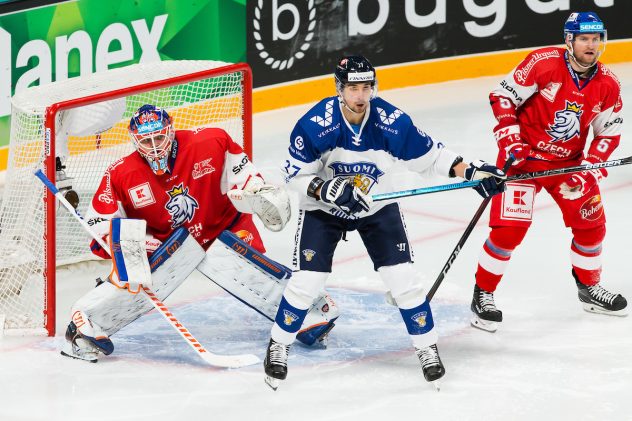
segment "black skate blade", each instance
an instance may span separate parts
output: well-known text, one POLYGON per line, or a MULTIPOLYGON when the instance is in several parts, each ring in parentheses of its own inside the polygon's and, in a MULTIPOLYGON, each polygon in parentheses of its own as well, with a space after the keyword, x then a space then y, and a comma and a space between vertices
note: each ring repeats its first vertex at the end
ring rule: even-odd
POLYGON ((601 307, 591 303, 583 303, 583 307, 585 311, 592 313, 606 315, 611 316, 626 317, 628 314, 627 307, 620 310, 614 311, 606 310, 601 307))
POLYGON ((496 332, 496 331, 498 327, 498 323, 493 321, 487 321, 480 318, 477 315, 473 314, 471 320, 471 324, 472 326, 481 330, 493 333, 496 332))
POLYGON ((276 391, 278 388, 280 384, 281 380, 273 378, 273 377, 266 375, 264 379, 265 383, 274 391, 276 391))
POLYGON ((67 353, 62 350, 60 353, 63 356, 78 360, 87 362, 92 363, 97 363, 98 361, 98 359, 86 359, 75 356, 67 353))

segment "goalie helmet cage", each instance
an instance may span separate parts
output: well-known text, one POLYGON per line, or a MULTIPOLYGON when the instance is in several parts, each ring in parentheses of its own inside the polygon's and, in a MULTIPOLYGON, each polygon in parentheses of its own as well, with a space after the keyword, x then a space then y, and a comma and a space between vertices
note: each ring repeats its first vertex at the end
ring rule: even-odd
POLYGON ((78 212, 84 215, 106 168, 114 161, 134 151, 127 129, 129 119, 135 110, 147 103, 165 108, 171 116, 176 130, 210 126, 223 128, 252 158, 252 77, 250 67, 244 63, 235 64, 213 61, 165 61, 128 66, 31 88, 15 95, 12 99, 11 134, 4 192, 0 208, 0 321, 4 315, 4 334, 55 334, 56 290, 56 267, 94 258, 89 249, 90 238, 77 221, 62 207, 32 173, 41 167, 49 179, 54 181, 61 193, 78 193, 78 212))

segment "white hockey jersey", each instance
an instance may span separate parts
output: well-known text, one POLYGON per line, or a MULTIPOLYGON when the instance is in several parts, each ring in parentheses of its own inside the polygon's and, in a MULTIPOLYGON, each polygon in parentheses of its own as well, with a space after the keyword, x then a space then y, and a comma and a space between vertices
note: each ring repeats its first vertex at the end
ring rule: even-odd
MULTIPOLYGON (((458 155, 446 148, 415 126, 408 115, 379 97, 372 99, 359 129, 355 131, 343 116, 339 97, 330 97, 322 100, 299 119, 291 134, 288 159, 283 163, 286 181, 290 187, 299 193, 300 202, 299 207, 305 210, 321 210, 340 217, 348 217, 336 207, 307 196, 307 189, 311 180, 317 176, 325 180, 340 176, 349 178, 366 194, 388 193, 394 190, 396 185, 394 168, 396 164, 404 164, 409 170, 430 175, 440 174, 447 177, 451 167, 458 155)), ((375 202, 368 212, 362 212, 354 217, 362 217, 375 213, 391 201, 375 202)))

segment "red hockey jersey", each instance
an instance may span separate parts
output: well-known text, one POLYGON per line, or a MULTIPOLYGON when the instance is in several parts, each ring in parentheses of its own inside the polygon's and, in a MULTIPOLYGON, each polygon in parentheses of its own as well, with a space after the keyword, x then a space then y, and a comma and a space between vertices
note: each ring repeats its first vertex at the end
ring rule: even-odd
POLYGON ((531 157, 549 161, 561 161, 581 158, 586 144, 590 126, 593 130, 593 138, 586 156, 597 161, 607 160, 611 153, 619 144, 622 124, 620 86, 616 77, 607 67, 600 63, 588 79, 579 79, 568 63, 567 52, 564 48, 549 47, 533 51, 489 94, 493 111, 499 123, 495 131, 519 122, 521 139, 532 146, 531 157))
POLYGON ((235 187, 242 188, 250 178, 259 176, 255 168, 238 144, 233 141, 225 131, 217 128, 205 128, 194 130, 177 130, 170 157, 170 167, 173 171, 157 177, 142 156, 135 152, 114 162, 108 167, 94 196, 87 214, 87 222, 102 236, 109 234, 109 220, 115 217, 127 217, 147 220, 147 233, 162 243, 176 227, 185 226, 192 236, 206 249, 218 235, 236 221, 238 212, 226 195, 227 191, 235 187))

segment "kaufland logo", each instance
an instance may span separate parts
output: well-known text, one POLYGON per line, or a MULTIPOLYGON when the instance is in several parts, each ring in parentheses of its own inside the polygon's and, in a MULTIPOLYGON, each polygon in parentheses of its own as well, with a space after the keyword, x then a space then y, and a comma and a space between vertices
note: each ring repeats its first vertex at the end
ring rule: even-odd
POLYGON ((53 81, 53 69, 56 81, 68 79, 68 65, 71 53, 78 54, 80 72, 79 76, 106 70, 117 64, 130 61, 140 56, 139 62, 161 61, 158 48, 168 16, 164 14, 155 17, 150 25, 145 19, 132 21, 127 25, 120 23, 113 23, 103 28, 100 34, 90 34, 83 30, 78 30, 66 35, 61 35, 54 38, 54 42, 40 39, 32 39, 20 46, 12 33, 0 27, 0 117, 11 114, 12 78, 13 72, 23 72, 15 83, 14 92, 18 93, 33 85, 44 85, 53 81), (16 63, 12 62, 13 48, 17 48, 16 63), (30 62, 36 64, 30 67, 30 62))

